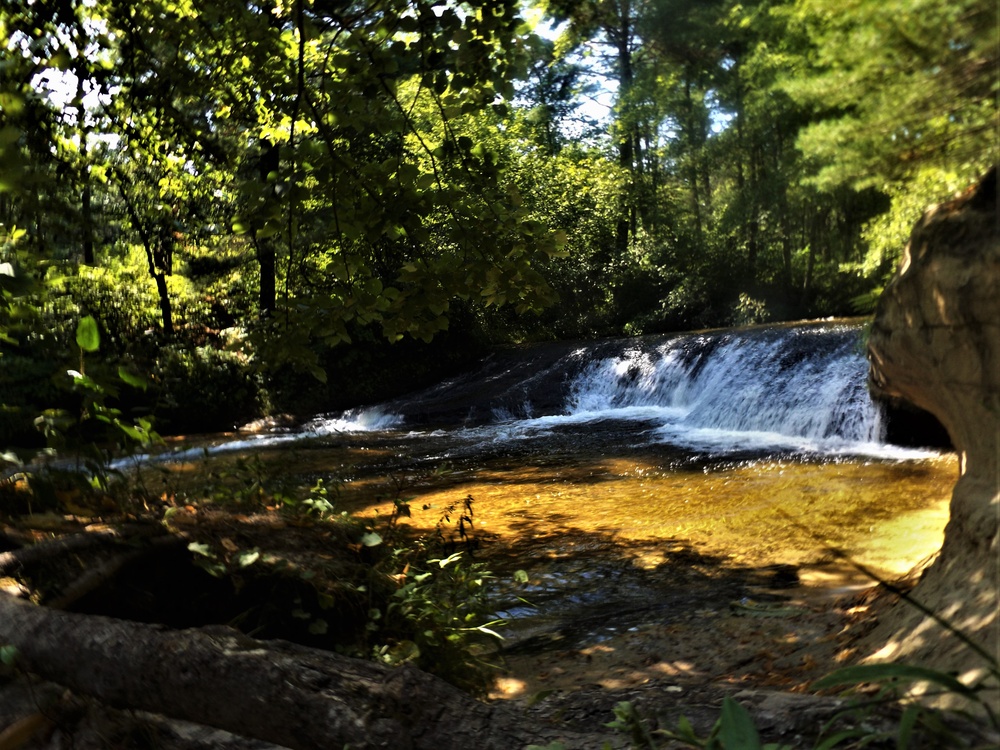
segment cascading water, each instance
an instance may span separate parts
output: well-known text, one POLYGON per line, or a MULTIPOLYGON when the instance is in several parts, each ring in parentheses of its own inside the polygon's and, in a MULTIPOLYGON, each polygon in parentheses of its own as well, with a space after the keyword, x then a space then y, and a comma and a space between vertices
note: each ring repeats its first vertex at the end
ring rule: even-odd
POLYGON ((553 430, 569 431, 582 424, 617 422, 633 442, 665 443, 689 450, 718 454, 746 451, 785 451, 818 453, 856 453, 907 458, 915 453, 885 444, 886 422, 881 409, 870 399, 866 384, 868 366, 860 344, 860 325, 825 322, 818 323, 603 341, 575 347, 566 344, 514 352, 486 361, 480 369, 384 408, 401 415, 405 426, 463 424, 465 433, 482 441, 502 442, 550 435, 553 430))
POLYGON ((885 430, 881 410, 871 401, 866 388, 867 364, 858 347, 858 330, 854 327, 836 327, 777 329, 738 333, 691 335, 666 340, 650 350, 635 348, 590 362, 572 381, 566 416, 581 418, 612 414, 616 411, 662 418, 661 439, 695 447, 754 447, 767 444, 805 448, 824 442, 825 446, 882 443, 885 430))
POLYGON ((389 403, 316 418, 298 430, 222 442, 211 450, 239 450, 343 433, 386 432, 405 438, 449 434, 466 446, 465 451, 560 435, 565 445, 610 446, 610 441, 634 445, 666 444, 701 454, 725 455, 747 451, 871 455, 892 458, 927 456, 927 451, 905 449, 885 444, 885 417, 867 392, 867 363, 860 347, 860 325, 825 322, 819 323, 600 341, 587 344, 554 343, 497 353, 483 361, 478 368, 426 390, 389 403))

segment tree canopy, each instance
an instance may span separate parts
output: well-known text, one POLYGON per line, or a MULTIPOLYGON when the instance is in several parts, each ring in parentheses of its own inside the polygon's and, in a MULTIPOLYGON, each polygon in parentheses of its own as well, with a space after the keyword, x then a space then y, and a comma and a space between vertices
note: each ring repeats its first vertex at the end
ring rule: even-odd
MULTIPOLYGON (((594 338, 870 312, 920 211, 969 185, 998 160, 998 5, 979 0, 694 0, 0 0, 0 575, 19 570, 0 590, 0 680, 10 665, 114 704, 154 710, 299 748, 331 741, 464 748, 470 739, 545 741, 548 729, 517 720, 400 664, 416 664, 472 691, 486 687, 475 636, 491 633, 496 606, 483 593, 488 572, 453 549, 460 540, 471 550, 472 495, 445 508, 432 538, 407 539, 398 522, 411 512, 396 476, 390 510, 370 523, 333 505, 338 469, 287 485, 260 456, 190 477, 198 491, 150 485, 113 467, 128 450, 146 451, 159 434, 228 430, 258 417, 305 416, 384 400, 428 384, 491 347, 533 340, 594 338), (220 590, 209 586, 195 598, 175 569, 176 551, 199 572, 232 585, 232 607, 214 615, 243 629, 179 631, 58 612, 142 557, 197 609, 220 590), (295 637, 380 662, 380 666, 246 637, 295 637), (38 523, 15 540, 8 519, 38 523), (190 676, 221 675, 192 689, 190 676), (263 675, 264 701, 250 675, 263 675), (307 686, 289 698, 288 680, 307 686)), ((904 712, 900 737, 917 719, 904 712)))
POLYGON ((341 365, 384 369, 380 341, 486 341, 648 332, 864 311, 882 286, 917 211, 967 184, 996 158, 997 8, 981 0, 855 0, 834 10, 814 0, 718 0, 458 1, 430 0, 221 2, 47 0, 3 3, 0 146, 0 325, 5 342, 0 371, 14 393, 7 410, 22 416, 64 401, 51 362, 73 359, 72 334, 80 318, 92 315, 102 328, 102 358, 151 374, 159 410, 194 396, 179 386, 227 369, 257 373, 240 409, 249 412, 285 407, 280 392, 301 391, 296 372, 310 373, 327 398, 342 385, 341 365), (612 104, 610 116, 591 105, 596 100, 612 104))

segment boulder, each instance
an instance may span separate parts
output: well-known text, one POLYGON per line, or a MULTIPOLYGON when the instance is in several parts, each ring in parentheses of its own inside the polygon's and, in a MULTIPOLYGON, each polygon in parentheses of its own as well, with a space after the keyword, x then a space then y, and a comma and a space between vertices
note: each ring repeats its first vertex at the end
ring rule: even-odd
MULTIPOLYGON (((943 546, 936 560, 926 570, 909 596, 928 612, 902 600, 883 616, 866 643, 878 648, 873 658, 907 662, 958 673, 967 684, 989 678, 988 657, 1000 658, 1000 430, 1000 219, 997 195, 997 170, 995 166, 976 186, 950 201, 930 208, 915 226, 896 274, 879 301, 869 341, 870 384, 876 396, 902 398, 933 414, 945 426, 959 455, 959 476, 953 492, 943 546)), ((994 691, 991 703, 1000 704, 1000 695, 994 691)))

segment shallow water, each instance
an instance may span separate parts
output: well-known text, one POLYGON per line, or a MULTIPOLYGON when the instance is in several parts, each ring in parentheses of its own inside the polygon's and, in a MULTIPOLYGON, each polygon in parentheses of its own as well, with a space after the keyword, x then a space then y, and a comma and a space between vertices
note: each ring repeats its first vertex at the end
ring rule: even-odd
POLYGON ((849 561, 864 565, 880 576, 901 575, 940 548, 950 493, 958 472, 955 454, 923 451, 905 459, 741 451, 715 457, 668 445, 647 443, 633 421, 608 420, 567 425, 526 438, 487 441, 475 430, 425 433, 388 430, 360 433, 344 432, 297 442, 240 446, 228 460, 255 453, 299 486, 310 486, 318 477, 339 488, 338 506, 353 513, 386 515, 392 512, 394 497, 408 500, 412 514, 408 524, 432 532, 448 509, 472 497, 476 534, 506 544, 537 538, 537 554, 557 554, 562 543, 643 547, 642 555, 655 557, 656 545, 690 544, 740 565, 786 564, 816 568, 816 579, 829 575, 856 582, 861 579, 849 561))
MULTIPOLYGON (((408 503, 411 517, 400 520, 419 534, 450 540, 455 551, 469 549, 457 528, 470 503, 472 524, 465 527, 473 555, 495 572, 494 613, 505 621, 503 651, 530 672, 536 657, 600 647, 612 655, 623 637, 675 627, 695 633, 723 622, 745 599, 767 602, 787 599, 811 612, 828 611, 835 596, 903 575, 939 550, 948 514, 948 499, 958 471, 955 455, 875 446, 883 457, 787 450, 775 445, 753 451, 745 440, 721 453, 708 453, 655 440, 657 425, 621 413, 603 418, 551 420, 543 429, 526 428, 526 420, 450 430, 349 429, 308 436, 284 435, 280 441, 219 439, 210 442, 227 447, 201 463, 202 450, 191 449, 155 472, 175 482, 190 472, 189 487, 205 486, 205 477, 233 476, 245 484, 247 469, 300 494, 322 478, 336 509, 372 519, 376 529, 387 529, 397 501, 408 503), (527 571, 528 585, 514 585, 515 570, 527 571)), ((795 628, 809 628, 809 618, 794 617, 795 628)))
MULTIPOLYGON (((388 527, 398 502, 406 503, 411 515, 401 521, 422 534, 450 540, 455 550, 467 549, 497 573, 496 614, 508 621, 504 653, 521 653, 530 672, 536 653, 600 646, 612 654, 624 635, 667 627, 698 633, 721 624, 745 601, 791 601, 803 611, 829 612, 831 596, 903 575, 939 550, 958 467, 954 454, 886 444, 883 416, 866 395, 867 366, 855 342, 857 330, 838 326, 605 343, 590 350, 564 348, 492 361, 476 372, 400 402, 312 420, 297 431, 210 440, 212 471, 220 477, 250 456, 260 456, 261 470, 302 491, 323 479, 337 510, 372 518, 376 529, 388 527), (513 586, 511 572, 526 570, 528 585, 513 586)), ((170 474, 205 474, 200 447, 169 456, 170 474)), ((801 633, 782 637, 820 639, 837 623, 816 624, 796 615, 801 633)))
MULTIPOLYGON (((958 464, 953 454, 930 454, 904 460, 745 452, 717 458, 636 439, 635 424, 611 420, 565 427, 531 439, 482 443, 481 436, 445 431, 430 433, 386 430, 363 433, 339 433, 309 440, 258 448, 264 468, 291 486, 310 487, 319 479, 339 491, 330 495, 337 509, 374 519, 375 528, 385 528, 398 499, 409 504, 411 516, 402 521, 419 533, 452 539, 456 550, 467 549, 456 528, 466 500, 471 497, 474 555, 496 573, 496 615, 506 620, 504 652, 531 654, 600 644, 648 624, 706 622, 745 597, 761 600, 792 596, 796 602, 825 609, 832 596, 873 584, 872 575, 891 579, 902 575, 939 550, 958 464), (528 586, 514 586, 511 574, 518 569, 528 571, 528 586)), ((216 474, 248 456, 247 448, 212 458, 216 474)), ((204 474, 204 465, 175 463, 173 472, 204 474)))
POLYGON ((953 455, 898 461, 855 459, 817 462, 790 458, 762 458, 737 461, 679 461, 675 456, 637 452, 618 456, 570 455, 558 449, 524 456, 491 458, 477 466, 463 461, 457 474, 426 477, 415 475, 405 494, 410 497, 414 525, 432 529, 444 509, 470 495, 474 499, 475 529, 506 539, 527 535, 544 539, 551 552, 558 551, 560 537, 577 540, 580 536, 624 546, 649 542, 695 544, 735 563, 758 566, 779 563, 808 566, 842 559, 856 562, 883 576, 901 575, 939 548, 947 515, 948 498, 958 470, 953 455))

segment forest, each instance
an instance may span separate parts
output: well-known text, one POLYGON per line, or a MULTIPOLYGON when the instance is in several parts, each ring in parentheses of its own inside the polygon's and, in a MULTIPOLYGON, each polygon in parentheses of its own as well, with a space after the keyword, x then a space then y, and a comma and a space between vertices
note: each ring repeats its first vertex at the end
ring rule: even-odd
POLYGON ((969 185, 996 158, 996 6, 983 0, 856 0, 833 9, 819 0, 745 2, 672 0, 283 2, 53 2, 3 3, 4 53, 0 77, 0 296, 2 443, 32 447, 81 431, 78 394, 88 382, 66 376, 67 368, 83 373, 75 334, 80 320, 95 321, 100 344, 86 375, 115 384, 114 406, 130 429, 175 432, 225 429, 267 413, 306 414, 374 401, 423 384, 491 347, 526 341, 626 335, 868 313, 923 208, 969 185))
MULTIPOLYGON (((589 427, 561 444, 432 465, 435 434, 418 461, 397 435, 307 441, 297 448, 122 470, 120 460, 254 423, 281 426, 393 398, 435 384, 490 353, 641 336, 817 319, 870 318, 923 211, 966 190, 999 161, 1000 7, 983 0, 0 0, 0 730, 0 747, 56 747, 57 727, 77 726, 77 746, 179 748, 243 747, 240 737, 284 747, 514 747, 566 748, 551 725, 469 697, 490 693, 496 605, 485 590, 536 580, 517 565, 559 555, 652 584, 705 592, 700 638, 737 627, 725 647, 766 639, 790 616, 826 651, 806 666, 778 667, 771 654, 734 659, 715 676, 733 686, 739 665, 758 666, 767 686, 804 685, 837 660, 824 634, 846 615, 748 600, 754 585, 799 572, 768 557, 775 545, 792 555, 794 526, 769 515, 735 521, 747 503, 722 497, 754 464, 658 446, 640 455, 621 426, 589 427), (662 536, 623 541, 603 527, 562 528, 566 515, 531 517, 529 492, 565 469, 612 493, 662 536), (670 535, 687 493, 720 501, 715 516, 690 534, 726 539, 732 527, 756 539, 740 565, 670 535), (518 525, 482 534, 488 487, 511 487, 518 525), (184 743, 174 718, 231 732, 234 745, 184 743), (624 478, 606 466, 634 460, 654 466, 624 478), (646 481, 678 505, 659 509, 646 481), (479 544, 494 544, 492 558, 474 557, 479 544), (29 674, 32 699, 14 695, 29 674)), ((918 511, 951 487, 954 455, 913 469, 848 458, 791 460, 759 485, 764 494, 827 492, 823 529, 918 511), (850 494, 880 482, 863 501, 850 494)), ((593 725, 631 733, 635 747, 663 748, 662 735, 691 747, 764 748, 748 713, 713 681, 712 712, 654 736, 627 699, 593 725)), ((920 707, 903 712, 898 736, 917 731, 957 749, 997 735, 997 713, 981 700, 993 724, 965 745, 939 739, 961 735, 920 707)), ((979 692, 942 673, 891 666, 871 675, 889 680, 926 679, 975 702, 979 692)), ((866 715, 818 747, 860 747, 882 738, 866 715)), ((749 336, 765 357, 768 337, 749 336)), ((836 357, 861 357, 853 343, 836 357)))

